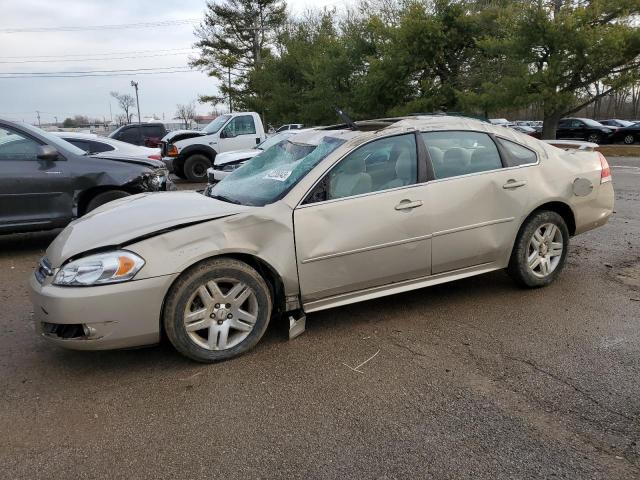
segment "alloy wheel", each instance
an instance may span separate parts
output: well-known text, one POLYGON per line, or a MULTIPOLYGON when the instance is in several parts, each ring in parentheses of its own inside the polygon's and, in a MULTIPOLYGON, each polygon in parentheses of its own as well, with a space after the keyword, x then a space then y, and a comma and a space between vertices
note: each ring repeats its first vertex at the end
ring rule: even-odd
POLYGON ((553 273, 558 266, 562 257, 563 251, 563 238, 561 230, 555 225, 551 223, 545 223, 536 229, 529 242, 527 253, 527 263, 532 273, 539 278, 543 278, 553 273))
POLYGON ((596 134, 592 134, 588 136, 587 141, 593 143, 599 143, 600 141, 600 136, 596 134))
POLYGON ((624 138, 624 143, 628 145, 633 144, 635 140, 633 135, 626 135, 624 138))
POLYGON ((184 327, 190 339, 199 346, 208 350, 224 350, 229 349, 237 345, 247 338, 254 328, 258 318, 258 302, 255 292, 244 283, 234 279, 221 278, 213 280, 199 286, 190 297, 186 304, 184 314, 184 327))

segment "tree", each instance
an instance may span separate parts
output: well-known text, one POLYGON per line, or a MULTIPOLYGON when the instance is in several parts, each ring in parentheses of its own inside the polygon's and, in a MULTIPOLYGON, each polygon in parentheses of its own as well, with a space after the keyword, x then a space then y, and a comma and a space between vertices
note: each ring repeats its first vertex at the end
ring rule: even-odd
POLYGON ((640 67, 640 31, 634 23, 634 17, 640 13, 640 0, 555 0, 544 2, 537 0, 501 0, 498 16, 499 24, 508 25, 506 36, 485 35, 478 43, 486 61, 498 59, 505 72, 502 76, 486 77, 474 90, 475 101, 484 99, 492 108, 500 108, 509 104, 521 106, 536 104, 541 105, 544 121, 543 138, 554 138, 558 122, 563 117, 574 113, 633 82, 640 67))
POLYGON ((191 60, 190 65, 205 71, 212 77, 220 81, 219 88, 221 95, 203 95, 199 97, 201 102, 218 103, 226 98, 232 111, 234 100, 238 108, 243 108, 245 98, 257 94, 248 84, 248 76, 252 71, 259 69, 264 55, 273 41, 278 30, 283 27, 286 19, 286 4, 279 0, 227 0, 219 3, 213 1, 207 2, 207 9, 204 20, 195 31, 198 40, 194 46, 200 50, 198 57, 191 60))
POLYGON ((176 107, 176 117, 184 121, 185 125, 185 129, 189 128, 190 121, 193 120, 196 114, 195 102, 191 102, 185 105, 179 104, 176 107))
POLYGON ((128 94, 121 94, 117 92, 113 91, 109 93, 117 102, 119 107, 124 111, 125 121, 124 123, 129 124, 131 121, 133 113, 129 113, 132 108, 136 105, 136 100, 132 95, 128 94))

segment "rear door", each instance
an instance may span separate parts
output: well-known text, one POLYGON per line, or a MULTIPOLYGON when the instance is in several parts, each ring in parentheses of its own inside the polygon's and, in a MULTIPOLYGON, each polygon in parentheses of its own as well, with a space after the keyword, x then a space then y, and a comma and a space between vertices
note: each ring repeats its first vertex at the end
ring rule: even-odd
POLYGON ((419 167, 416 136, 412 133, 376 140, 360 147, 345 157, 325 175, 294 213, 296 252, 302 299, 306 303, 336 295, 430 275, 430 229, 425 168, 419 167))
MULTIPOLYGON (((423 132, 422 137, 430 152, 437 151, 442 154, 438 161, 431 154, 435 178, 429 185, 427 201, 431 211, 432 239, 432 273, 437 274, 472 267, 491 267, 502 266, 509 253, 519 226, 519 222, 528 205, 528 169, 502 158, 509 156, 505 148, 486 133, 463 131, 423 132), (506 153, 501 156, 498 146, 506 153)), ((514 144, 513 149, 522 148, 530 157, 522 162, 537 162, 537 158, 532 151, 514 144)))
POLYGON ((233 118, 223 129, 220 136, 219 145, 219 152, 223 152, 253 148, 262 140, 256 130, 255 121, 253 115, 240 115, 233 118))
POLYGON ((69 222, 72 216, 72 204, 71 181, 67 174, 67 162, 61 155, 57 161, 44 161, 37 158, 38 148, 42 143, 38 140, 19 131, 0 124, 0 230, 10 231, 17 227, 48 228, 54 226, 61 226, 69 222))

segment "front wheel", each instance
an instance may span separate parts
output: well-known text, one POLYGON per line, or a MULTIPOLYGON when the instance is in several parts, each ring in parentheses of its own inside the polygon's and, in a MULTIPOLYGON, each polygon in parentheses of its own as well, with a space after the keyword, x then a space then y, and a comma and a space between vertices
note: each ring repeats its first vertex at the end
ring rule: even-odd
POLYGON ((524 287, 535 288, 548 285, 557 277, 563 268, 566 261, 569 237, 568 229, 564 220, 558 213, 550 211, 540 211, 531 216, 521 228, 515 243, 507 270, 510 276, 519 284, 524 287))
POLYGON ((207 169, 213 165, 207 156, 200 154, 194 154, 187 158, 184 163, 183 170, 185 178, 192 182, 205 182, 207 179, 207 169))
POLYGON ((628 135, 625 135, 623 140, 625 144, 630 145, 634 144, 635 143, 635 139, 634 135, 630 134, 626 134, 628 135))
POLYGON ((183 274, 171 288, 166 298, 163 320, 166 333, 173 346, 184 355, 199 362, 208 363, 228 359, 244 353, 255 345, 263 335, 270 320, 272 304, 268 286, 260 274, 247 264, 233 259, 220 258, 206 261, 183 274))
POLYGON ((587 142, 589 142, 599 144, 601 140, 601 136, 597 134, 590 134, 587 138, 587 142))
POLYGON ((122 198, 126 197, 130 195, 128 192, 120 190, 111 190, 104 192, 100 193, 95 196, 89 201, 85 210, 85 213, 88 213, 93 210, 109 202, 122 198))

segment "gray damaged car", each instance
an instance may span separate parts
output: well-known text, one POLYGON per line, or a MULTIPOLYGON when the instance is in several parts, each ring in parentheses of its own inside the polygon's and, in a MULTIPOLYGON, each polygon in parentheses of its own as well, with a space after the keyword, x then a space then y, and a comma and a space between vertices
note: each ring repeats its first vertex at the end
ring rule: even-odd
POLYGON ((193 192, 141 194, 107 204, 68 226, 51 244, 30 282, 37 329, 45 339, 73 349, 108 349, 154 344, 165 334, 178 351, 197 361, 208 362, 230 358, 248 350, 260 340, 273 316, 287 314, 291 337, 304 330, 305 315, 316 311, 504 269, 523 287, 542 287, 554 281, 565 264, 570 237, 605 224, 613 211, 614 195, 609 167, 604 156, 592 151, 565 151, 517 132, 470 119, 426 116, 375 121, 311 130, 286 139, 255 157, 212 188, 209 197, 193 192))

